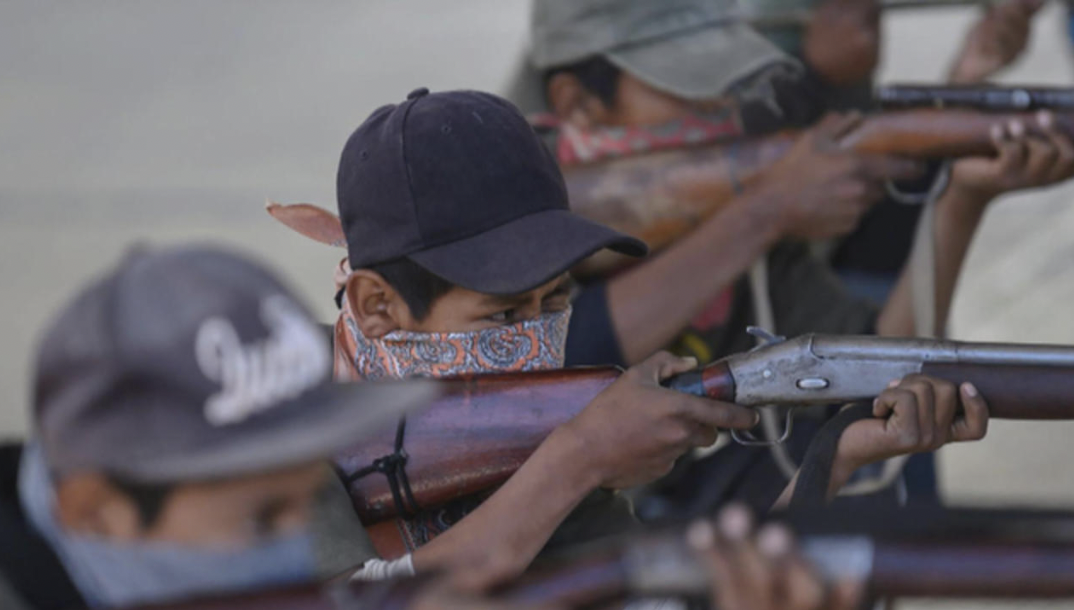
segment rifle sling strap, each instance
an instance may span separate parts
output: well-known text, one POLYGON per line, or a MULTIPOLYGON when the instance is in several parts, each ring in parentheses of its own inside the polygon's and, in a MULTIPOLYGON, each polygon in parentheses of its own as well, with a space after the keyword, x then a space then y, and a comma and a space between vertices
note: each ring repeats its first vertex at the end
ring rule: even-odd
POLYGON ((409 457, 403 446, 405 437, 406 417, 401 417, 397 428, 393 453, 376 459, 369 465, 344 478, 346 485, 373 473, 383 473, 387 479, 397 513, 405 519, 411 519, 422 510, 414 497, 405 468, 409 457))
POLYGON ((831 479, 832 469, 840 438, 845 430, 854 422, 872 417, 872 405, 867 402, 859 402, 846 407, 821 427, 810 443, 802 461, 794 491, 789 504, 790 509, 812 506, 824 506, 827 502, 827 494, 831 479))

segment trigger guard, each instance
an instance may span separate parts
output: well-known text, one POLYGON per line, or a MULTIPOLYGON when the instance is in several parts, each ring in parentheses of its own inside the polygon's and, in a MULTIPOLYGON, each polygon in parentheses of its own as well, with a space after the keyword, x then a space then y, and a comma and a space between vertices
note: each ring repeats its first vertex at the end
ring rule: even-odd
POLYGON ((781 445, 789 439, 793 425, 793 420, 792 409, 787 409, 785 416, 785 425, 783 433, 778 439, 773 440, 763 439, 759 438, 750 431, 731 430, 731 436, 734 441, 743 446, 768 446, 781 445))

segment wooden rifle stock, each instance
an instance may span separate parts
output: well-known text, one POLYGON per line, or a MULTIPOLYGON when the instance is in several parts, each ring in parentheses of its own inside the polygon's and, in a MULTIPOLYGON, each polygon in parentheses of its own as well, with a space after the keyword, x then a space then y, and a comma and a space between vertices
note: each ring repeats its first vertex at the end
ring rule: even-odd
MULTIPOLYGON (((403 446, 407 454, 405 467, 414 499, 420 507, 430 508, 498 486, 513 474, 555 427, 569 420, 618 377, 620 370, 612 367, 595 367, 540 372, 478 375, 443 380, 446 391, 430 408, 406 420, 403 446)), ((357 472, 394 451, 394 438, 386 438, 378 442, 367 442, 337 456, 336 465, 343 474, 357 511, 364 523, 371 524, 400 514, 387 477, 377 472, 358 478, 350 478, 357 472)))
MULTIPOLYGON (((644 240, 654 250, 660 250, 697 226, 699 222, 719 211, 742 189, 757 181, 771 165, 784 156, 796 140, 797 132, 784 132, 765 137, 624 158, 595 164, 564 168, 573 212, 644 240)), ((1020 119, 1030 133, 1039 132, 1036 116, 1030 112, 987 113, 968 109, 924 109, 886 111, 866 116, 860 127, 843 138, 841 146, 863 153, 896 155, 919 160, 994 154, 990 133, 993 125, 1020 119)), ((584 262, 574 271, 581 276, 603 275, 631 262, 629 258, 604 251, 584 262)), ((1074 113, 1055 113, 1060 130, 1074 135, 1074 113)))

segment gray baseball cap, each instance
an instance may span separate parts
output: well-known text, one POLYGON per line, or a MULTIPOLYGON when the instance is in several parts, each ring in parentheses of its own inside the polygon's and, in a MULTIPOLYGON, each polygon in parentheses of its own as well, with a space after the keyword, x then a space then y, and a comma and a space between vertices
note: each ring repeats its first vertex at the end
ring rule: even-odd
POLYGON ((733 85, 767 67, 780 64, 797 67, 797 61, 785 54, 746 24, 738 20, 734 0, 533 0, 531 16, 531 35, 528 71, 524 65, 511 83, 509 96, 527 112, 535 111, 535 91, 541 90, 543 107, 543 87, 539 86, 539 74, 548 69, 571 64, 600 54, 628 73, 657 89, 688 100, 708 100, 724 95, 733 85))
POLYGON ((327 338, 293 296, 268 270, 240 256, 211 247, 179 247, 131 253, 112 271, 86 288, 57 316, 43 336, 37 360, 34 396, 35 430, 52 472, 60 475, 87 470, 101 471, 138 482, 175 482, 221 478, 266 471, 328 457, 393 425, 402 414, 430 403, 436 393, 434 382, 331 383, 332 358, 327 338))

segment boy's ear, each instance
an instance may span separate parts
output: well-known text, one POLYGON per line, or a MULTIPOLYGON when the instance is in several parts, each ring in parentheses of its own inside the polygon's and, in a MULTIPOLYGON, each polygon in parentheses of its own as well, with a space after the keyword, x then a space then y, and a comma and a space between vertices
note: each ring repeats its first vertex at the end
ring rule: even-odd
POLYGON ((379 338, 395 330, 406 327, 411 316, 408 306, 398 293, 379 273, 366 269, 359 269, 352 272, 347 281, 344 297, 347 301, 357 324, 363 335, 368 338, 379 338))
POLYGON ((68 477, 56 484, 56 516, 61 526, 67 531, 125 541, 133 541, 143 536, 144 530, 140 515, 134 502, 110 483, 106 477, 98 473, 80 473, 68 477))
POLYGON ((554 75, 549 79, 546 90, 550 107, 553 113, 561 120, 566 122, 579 129, 591 129, 608 123, 611 111, 598 96, 594 95, 587 90, 576 76, 572 74, 560 72, 554 75))

